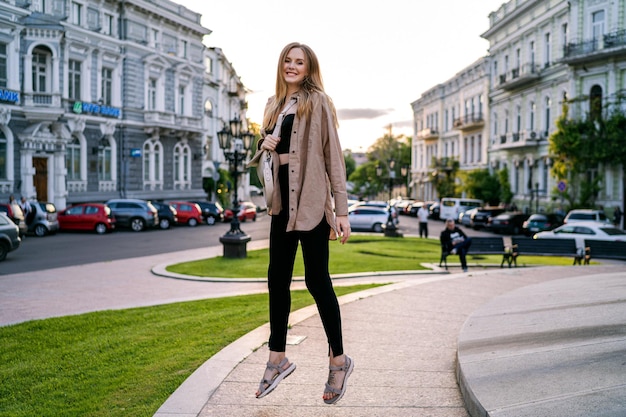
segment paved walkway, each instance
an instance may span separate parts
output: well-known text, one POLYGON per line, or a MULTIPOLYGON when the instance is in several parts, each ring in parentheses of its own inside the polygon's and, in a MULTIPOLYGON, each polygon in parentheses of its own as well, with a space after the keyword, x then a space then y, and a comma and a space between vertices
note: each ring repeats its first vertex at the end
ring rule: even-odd
MULTIPOLYGON (((457 266, 448 274, 417 274, 364 277, 337 281, 337 285, 380 280, 395 284, 341 297, 346 352, 354 358, 355 366, 346 395, 336 407, 323 404, 321 397, 327 374, 327 346, 320 321, 314 306, 292 313, 288 356, 299 368, 270 395, 260 400, 253 397, 267 359, 267 326, 254 330, 206 361, 158 410, 156 417, 219 416, 299 416, 414 416, 455 417, 468 416, 467 407, 474 416, 626 416, 626 269, 622 263, 599 266, 501 269, 480 269, 470 266, 470 273, 461 273, 457 266)), ((113 308, 123 308, 263 291, 265 282, 224 283, 171 279, 152 274, 151 269, 163 274, 163 264, 220 255, 221 247, 202 250, 24 274, 0 276, 0 324, 113 308)), ((304 285, 296 281, 294 289, 304 285)))

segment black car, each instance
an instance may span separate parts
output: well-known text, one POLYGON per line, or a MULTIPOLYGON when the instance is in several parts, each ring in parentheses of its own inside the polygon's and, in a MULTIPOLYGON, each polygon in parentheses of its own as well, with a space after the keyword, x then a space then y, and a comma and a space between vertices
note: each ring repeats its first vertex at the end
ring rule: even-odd
POLYGON ((519 212, 504 212, 494 217, 490 217, 486 228, 496 233, 500 233, 516 235, 521 233, 523 224, 528 217, 526 214, 519 212))
POLYGON ((522 228, 523 233, 528 236, 531 236, 539 232, 552 230, 564 224, 564 218, 562 215, 554 213, 539 213, 537 214, 533 214, 523 223, 522 228))
POLYGON ((479 208, 476 212, 472 214, 470 221, 470 226, 474 229, 478 229, 486 227, 489 217, 494 217, 504 212, 505 210, 504 208, 494 207, 482 207, 484 208, 479 208))
POLYGON ((174 225, 178 222, 176 209, 170 205, 162 202, 151 201, 151 204, 157 209, 159 220, 159 227, 164 230, 169 228, 174 225))
POLYGON ((127 227, 137 232, 150 228, 154 228, 159 226, 159 219, 157 210, 150 202, 139 199, 113 199, 106 202, 116 220, 116 227, 127 227))
POLYGON ((190 201, 200 206, 205 223, 209 225, 213 225, 219 222, 223 222, 224 218, 224 210, 219 202, 195 201, 190 201))

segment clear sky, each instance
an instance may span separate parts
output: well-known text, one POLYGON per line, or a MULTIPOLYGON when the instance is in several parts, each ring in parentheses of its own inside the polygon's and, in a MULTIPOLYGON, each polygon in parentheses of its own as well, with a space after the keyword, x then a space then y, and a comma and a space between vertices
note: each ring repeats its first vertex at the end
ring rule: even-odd
POLYGON ((301 1, 267 0, 173 0, 202 15, 202 25, 213 32, 205 38, 205 45, 221 48, 248 89, 252 91, 248 96, 248 118, 260 125, 266 100, 274 91, 278 55, 286 44, 295 41, 310 45, 319 58, 326 91, 332 97, 339 114, 339 133, 343 148, 363 152, 379 138, 386 134, 391 123, 393 135, 413 135, 411 102, 418 99, 423 92, 446 80, 488 53, 488 42, 479 36, 489 28, 488 15, 503 4, 504 0, 387 0, 383 1, 333 0, 301 1))

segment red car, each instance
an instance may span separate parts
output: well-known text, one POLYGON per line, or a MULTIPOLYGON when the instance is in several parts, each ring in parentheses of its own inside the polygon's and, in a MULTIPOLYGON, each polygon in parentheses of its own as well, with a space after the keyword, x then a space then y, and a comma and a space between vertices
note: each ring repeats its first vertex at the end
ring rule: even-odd
POLYGON ((181 201, 172 201, 168 203, 175 208, 177 212, 178 224, 186 224, 192 227, 202 224, 203 220, 202 211, 199 205, 191 202, 181 201))
MULTIPOLYGON (((239 208, 238 216, 237 216, 240 222, 244 222, 248 220, 256 221, 257 213, 257 207, 254 203, 250 202, 242 202, 239 208)), ((233 213, 231 209, 226 209, 224 212, 224 222, 230 222, 233 217, 233 213)))
POLYGON ((57 218, 59 225, 59 229, 62 231, 74 230, 75 231, 94 231, 99 234, 102 234, 113 231, 115 227, 115 220, 111 213, 110 209, 106 204, 96 203, 86 203, 71 206, 59 212, 57 218))

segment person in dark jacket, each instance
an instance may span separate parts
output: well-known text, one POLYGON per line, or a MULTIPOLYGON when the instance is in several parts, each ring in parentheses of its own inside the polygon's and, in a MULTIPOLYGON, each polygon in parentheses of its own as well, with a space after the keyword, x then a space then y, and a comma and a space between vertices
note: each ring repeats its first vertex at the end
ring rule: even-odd
POLYGON ((444 250, 452 254, 458 254, 460 259, 461 265, 464 272, 468 271, 466 260, 466 255, 471 245, 471 238, 466 235, 461 229, 457 227, 453 219, 450 218, 446 220, 446 228, 441 232, 440 239, 444 250))

